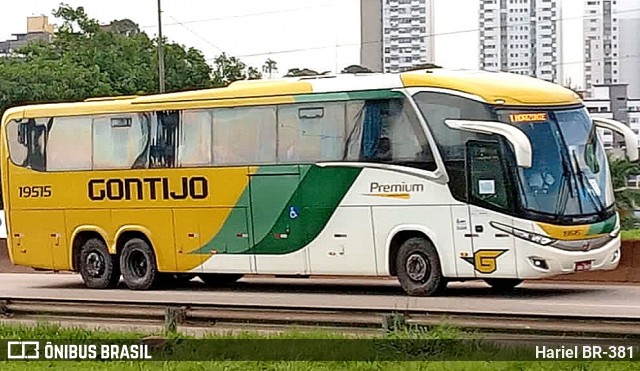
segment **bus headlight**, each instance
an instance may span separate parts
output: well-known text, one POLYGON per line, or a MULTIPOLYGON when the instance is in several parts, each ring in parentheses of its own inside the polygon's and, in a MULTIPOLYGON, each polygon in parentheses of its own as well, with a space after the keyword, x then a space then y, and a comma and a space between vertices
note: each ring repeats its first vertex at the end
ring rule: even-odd
POLYGON ((612 255, 611 257, 610 264, 616 263, 616 262, 620 257, 620 249, 617 249, 612 255))
POLYGON ((549 237, 537 234, 532 232, 526 231, 509 226, 500 223, 492 222, 491 221, 490 225, 495 228, 502 231, 513 235, 524 240, 545 246, 550 245, 558 240, 550 238, 549 237))
POLYGON ((513 233, 515 236, 529 241, 535 243, 542 245, 548 245, 556 241, 556 240, 540 235, 534 233, 521 230, 513 228, 513 233))

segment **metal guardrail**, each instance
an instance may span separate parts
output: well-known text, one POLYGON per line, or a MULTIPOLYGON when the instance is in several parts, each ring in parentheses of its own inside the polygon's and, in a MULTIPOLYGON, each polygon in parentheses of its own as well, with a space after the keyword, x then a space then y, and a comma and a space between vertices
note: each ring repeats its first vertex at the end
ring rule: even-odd
POLYGON ((199 304, 187 305, 168 302, 146 302, 93 300, 29 299, 0 297, 0 315, 8 320, 33 319, 91 321, 97 325, 111 321, 162 325, 166 331, 175 331, 179 328, 231 326, 267 326, 284 329, 296 326, 306 326, 347 330, 389 331, 401 327, 447 325, 462 329, 485 333, 517 334, 527 336, 570 336, 608 338, 629 338, 640 339, 640 317, 611 318, 595 315, 569 316, 564 315, 504 314, 458 312, 452 311, 390 310, 337 307, 274 306, 199 304))

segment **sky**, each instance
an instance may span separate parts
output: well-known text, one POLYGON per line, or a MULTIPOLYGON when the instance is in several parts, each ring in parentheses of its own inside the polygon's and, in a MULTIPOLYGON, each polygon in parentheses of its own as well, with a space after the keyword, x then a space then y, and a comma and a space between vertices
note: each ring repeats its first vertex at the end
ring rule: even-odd
MULTIPOLYGON (((351 64, 359 64, 360 33, 359 0, 162 0, 162 15, 163 33, 170 40, 200 49, 210 61, 223 51, 239 58, 249 65, 261 68, 267 58, 275 60, 280 68, 276 76, 284 74, 289 68, 308 68, 320 71, 337 71, 351 64)), ((435 0, 435 63, 448 68, 461 69, 477 69, 479 48, 478 23, 479 0, 435 0)), ((158 33, 157 0, 65 0, 72 7, 83 6, 89 15, 103 23, 117 19, 130 18, 152 37, 158 33)), ((583 59, 582 22, 584 0, 560 0, 562 4, 562 43, 564 78, 571 79, 572 85, 583 86, 583 59)), ((51 22, 56 23, 51 14, 61 0, 22 0, 5 7, 0 14, 0 41, 9 38, 12 33, 26 32, 26 16, 48 14, 51 22)))

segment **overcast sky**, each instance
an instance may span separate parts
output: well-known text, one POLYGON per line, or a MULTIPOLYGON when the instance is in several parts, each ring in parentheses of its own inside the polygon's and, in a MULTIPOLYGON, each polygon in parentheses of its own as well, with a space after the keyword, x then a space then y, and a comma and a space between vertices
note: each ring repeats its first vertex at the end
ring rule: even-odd
MULTIPOLYGON (((360 37, 359 0, 162 0, 164 33, 169 39, 202 50, 208 59, 212 59, 223 50, 260 69, 267 57, 276 60, 282 74, 290 68, 310 68, 320 71, 340 69, 350 64, 359 63, 359 43, 360 37)), ((478 69, 478 22, 479 0, 435 0, 435 62, 449 68, 478 69)), ((157 0, 111 0, 107 1, 67 0, 70 6, 84 6, 89 15, 105 23, 115 19, 130 18, 151 36, 157 33, 157 0)), ((563 64, 566 78, 570 78, 574 84, 582 85, 582 32, 583 0, 561 0, 563 5, 562 14, 563 64)), ((61 0, 20 0, 3 9, 0 15, 0 41, 9 38, 12 33, 25 32, 27 15, 50 14, 61 0)), ((638 0, 626 0, 638 4, 638 0)))

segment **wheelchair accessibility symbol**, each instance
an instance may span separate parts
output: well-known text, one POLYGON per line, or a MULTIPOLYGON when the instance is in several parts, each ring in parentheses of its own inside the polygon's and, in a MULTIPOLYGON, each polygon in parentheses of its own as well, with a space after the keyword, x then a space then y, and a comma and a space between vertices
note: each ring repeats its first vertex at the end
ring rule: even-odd
POLYGON ((289 215, 291 219, 297 219, 299 216, 299 211, 297 207, 293 206, 289 208, 289 215))

